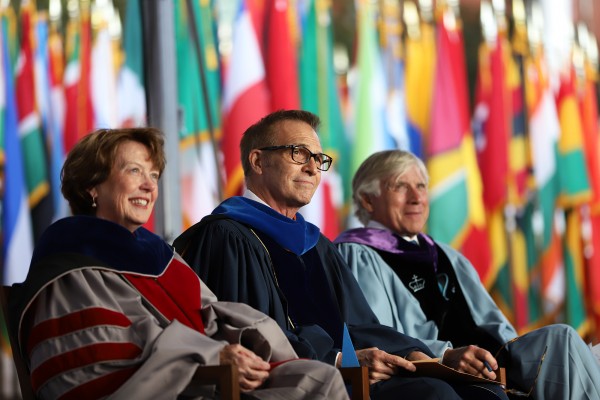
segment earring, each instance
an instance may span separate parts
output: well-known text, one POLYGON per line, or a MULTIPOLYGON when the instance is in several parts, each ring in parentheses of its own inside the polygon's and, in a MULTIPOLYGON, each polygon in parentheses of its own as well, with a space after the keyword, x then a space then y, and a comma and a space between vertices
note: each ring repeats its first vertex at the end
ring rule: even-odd
POLYGON ((92 207, 95 208, 97 207, 97 205, 95 201, 95 197, 92 197, 93 202, 92 203, 92 207))

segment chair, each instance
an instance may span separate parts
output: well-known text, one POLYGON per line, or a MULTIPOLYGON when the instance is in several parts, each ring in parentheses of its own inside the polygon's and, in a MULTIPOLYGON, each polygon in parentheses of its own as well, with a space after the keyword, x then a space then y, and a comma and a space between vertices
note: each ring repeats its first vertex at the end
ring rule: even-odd
MULTIPOLYGON (((240 392, 238 382, 238 372, 235 365, 220 365, 218 366, 207 366, 199 367, 196 372, 193 379, 200 385, 216 385, 219 390, 221 399, 226 400, 240 400, 240 392)), ((9 328, 9 336, 13 357, 17 372, 23 400, 35 400, 35 395, 25 363, 18 350, 17 343, 9 328)), ((0 305, 8 327, 8 308, 7 306, 11 287, 2 285, 0 288, 0 305)))
MULTIPOLYGON (((239 381, 237 368, 233 365, 220 365, 218 366, 203 366, 198 368, 193 376, 192 383, 199 385, 216 385, 222 400, 240 400, 240 394, 239 381)), ((355 367, 353 368, 342 368, 340 371, 344 380, 352 389, 352 393, 351 400, 369 400, 369 393, 368 370, 366 367, 355 367)), ((26 365, 19 352, 16 341, 9 328, 9 336, 13 357, 17 372, 23 400, 35 400, 35 396, 26 365)), ((8 308, 7 306, 11 287, 2 285, 0 288, 0 305, 8 327, 8 308)))
POLYGON ((200 367, 197 369, 191 381, 199 385, 209 385, 216 384, 220 394, 220 399, 227 400, 240 400, 240 393, 238 371, 234 363, 230 365, 206 366, 200 367))
MULTIPOLYGON (((34 400, 35 396, 34 393, 26 366, 21 356, 17 346, 16 341, 11 332, 11 329, 8 329, 13 358, 17 372, 21 393, 23 400, 34 400)), ((2 312, 8 328, 9 328, 8 310, 7 306, 10 292, 10 286, 1 285, 0 288, 0 303, 2 312)))
POLYGON ((350 386, 351 390, 351 400, 369 400, 369 389, 368 368, 364 366, 359 367, 348 367, 340 369, 341 374, 345 383, 350 386))

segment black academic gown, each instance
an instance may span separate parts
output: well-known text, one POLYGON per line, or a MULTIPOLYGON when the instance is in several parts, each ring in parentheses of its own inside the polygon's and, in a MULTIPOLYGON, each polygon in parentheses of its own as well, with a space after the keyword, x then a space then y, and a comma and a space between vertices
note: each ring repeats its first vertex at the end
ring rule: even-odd
MULTIPOLYGON (((282 328, 300 357, 318 359, 332 364, 340 349, 335 347, 333 339, 319 326, 292 327, 288 317, 285 297, 279 288, 272 270, 271 257, 257 236, 244 224, 218 215, 210 215, 183 233, 174 243, 176 249, 209 287, 221 300, 246 303, 272 317, 282 328)), ((427 346, 419 341, 380 324, 372 311, 355 279, 332 243, 322 235, 316 246, 331 290, 342 320, 346 321, 355 349, 374 347, 403 357, 416 350, 433 356, 427 346)))
MULTIPOLYGON (((208 216, 190 228, 175 240, 174 247, 216 295, 223 301, 243 302, 261 311, 276 320, 301 358, 319 359, 332 365, 339 350, 334 344, 334 340, 320 326, 292 326, 288 315, 285 297, 279 288, 272 267, 272 261, 269 253, 257 235, 251 231, 251 227, 222 215, 208 216)), ((404 357, 416 350, 434 357, 428 347, 420 341, 381 324, 371 309, 350 270, 332 243, 321 234, 316 247, 342 321, 346 323, 355 348, 360 349, 376 347, 389 353, 404 357)), ((500 388, 493 385, 483 385, 477 387, 447 383, 436 378, 414 377, 408 372, 401 372, 390 379, 370 386, 371 398, 379 400, 405 399, 434 400, 451 400, 466 399, 488 400, 507 399, 500 388)))

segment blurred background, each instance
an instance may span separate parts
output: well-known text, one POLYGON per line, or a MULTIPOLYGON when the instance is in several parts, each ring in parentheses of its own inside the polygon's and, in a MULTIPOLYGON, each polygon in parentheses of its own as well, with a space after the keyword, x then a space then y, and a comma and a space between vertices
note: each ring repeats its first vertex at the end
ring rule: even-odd
MULTIPOLYGON (((358 166, 371 152, 392 148, 408 149, 424 159, 430 172, 430 217, 426 232, 462 251, 474 264, 485 286, 521 334, 554 321, 570 324, 590 343, 598 343, 600 323, 600 136, 598 124, 598 36, 600 32, 600 0, 181 0, 1 1, 0 6, 0 201, 2 252, 0 273, 5 286, 24 280, 36 239, 51 222, 70 213, 60 193, 60 171, 64 157, 77 140, 95 129, 150 125, 159 127, 167 134, 167 164, 155 213, 147 227, 169 242, 229 196, 239 194, 244 187, 238 145, 244 129, 270 111, 300 107, 318 114, 323 121, 319 134, 324 152, 335 158, 332 169, 322 175, 321 186, 302 214, 332 240, 343 230, 357 225, 350 199, 350 179, 358 166)), ((0 318, 0 399, 20 398, 2 314, 0 318)))

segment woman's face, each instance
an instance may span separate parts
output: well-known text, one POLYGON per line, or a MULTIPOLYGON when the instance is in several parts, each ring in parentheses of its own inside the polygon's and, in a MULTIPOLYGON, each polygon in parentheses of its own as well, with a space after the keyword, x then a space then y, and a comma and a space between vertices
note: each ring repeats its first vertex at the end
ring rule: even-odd
POLYGON ((95 198, 97 206, 95 216, 120 224, 132 232, 148 221, 158 195, 158 186, 159 172, 150 159, 150 155, 146 146, 138 142, 132 141, 127 141, 119 144, 115 161, 108 179, 90 190, 90 195, 95 198))

